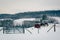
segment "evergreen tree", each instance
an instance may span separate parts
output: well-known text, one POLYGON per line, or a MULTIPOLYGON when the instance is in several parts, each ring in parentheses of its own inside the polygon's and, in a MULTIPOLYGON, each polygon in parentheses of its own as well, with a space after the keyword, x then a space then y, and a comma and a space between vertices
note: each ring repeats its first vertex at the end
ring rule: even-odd
POLYGON ((48 19, 46 14, 42 16, 42 20, 47 20, 48 19))

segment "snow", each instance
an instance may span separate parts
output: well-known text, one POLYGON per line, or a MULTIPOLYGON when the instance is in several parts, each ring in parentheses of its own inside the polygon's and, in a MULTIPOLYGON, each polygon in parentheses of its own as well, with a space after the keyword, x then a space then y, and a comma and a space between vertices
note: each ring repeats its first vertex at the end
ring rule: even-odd
POLYGON ((50 17, 49 15, 49 18, 53 18, 54 19, 59 23, 60 23, 60 17, 50 17))
POLYGON ((51 17, 55 19, 60 23, 60 17, 51 17))
POLYGON ((24 18, 20 19, 14 20, 14 22, 13 22, 15 26, 17 25, 21 25, 22 27, 23 22, 26 21, 34 21, 36 19, 34 18, 24 18))
POLYGON ((21 33, 23 34, 2 34, 1 32, 3 31, 0 31, 0 36, 0 40, 60 40, 60 35, 59 37, 60 33, 60 24, 57 24, 56 28, 56 32, 53 31, 53 27, 48 33, 47 30, 51 27, 52 27, 53 24, 51 24, 47 27, 46 25, 45 27, 43 26, 39 29, 39 35, 38 32, 37 33, 38 29, 33 27, 32 28, 28 28, 28 31, 29 29, 32 33, 33 34, 30 33, 26 30, 25 29, 26 33, 25 34, 21 33))
MULTIPOLYGON (((56 24, 56 32, 53 31, 53 27, 48 33, 47 31, 49 28, 53 26, 53 24, 49 24, 48 28, 47 26, 43 26, 39 29, 39 35, 38 32, 37 33, 38 29, 33 27, 31 28, 27 28, 27 30, 25 30, 26 32, 25 34, 21 33, 23 34, 4 34, 2 33, 3 31, 4 30, 0 31, 0 40, 60 40, 60 24, 56 24), (27 31, 28 30, 29 30, 33 33, 32 34, 27 31)), ((58 20, 60 20, 59 17, 58 20)), ((55 16, 55 18, 56 18, 56 17, 55 16)), ((25 20, 25 19, 24 18, 24 20, 25 20)), ((22 21, 23 21, 23 20, 22 19, 22 21)))

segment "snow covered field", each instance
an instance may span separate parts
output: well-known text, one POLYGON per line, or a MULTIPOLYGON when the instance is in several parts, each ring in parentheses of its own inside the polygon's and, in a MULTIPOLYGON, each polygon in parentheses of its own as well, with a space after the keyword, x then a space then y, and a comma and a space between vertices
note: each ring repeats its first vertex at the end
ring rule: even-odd
POLYGON ((29 30, 33 33, 31 34, 26 30, 25 29, 26 33, 25 34, 21 33, 23 34, 2 34, 2 31, 0 31, 0 40, 60 40, 60 24, 57 24, 56 31, 56 32, 53 31, 53 27, 48 33, 47 30, 54 24, 51 24, 49 25, 50 27, 41 27, 39 31, 39 35, 37 31, 39 29, 33 28, 34 29, 30 28, 27 30, 29 30))
MULTIPOLYGON (((22 34, 3 34, 3 30, 1 31, 0 32, 0 40, 60 40, 60 24, 57 24, 56 27, 56 31, 55 33, 53 27, 48 33, 47 30, 51 27, 52 27, 53 24, 49 24, 48 28, 46 25, 45 27, 43 26, 39 29, 39 33, 38 35, 38 31, 37 33, 38 29, 34 28, 35 27, 29 28, 27 29, 29 30, 33 33, 31 35, 26 29, 25 32, 26 30, 25 34, 21 33, 22 34)), ((59 21, 60 21, 59 17, 58 20, 59 21)), ((56 17, 55 16, 55 18, 56 18, 56 17)))

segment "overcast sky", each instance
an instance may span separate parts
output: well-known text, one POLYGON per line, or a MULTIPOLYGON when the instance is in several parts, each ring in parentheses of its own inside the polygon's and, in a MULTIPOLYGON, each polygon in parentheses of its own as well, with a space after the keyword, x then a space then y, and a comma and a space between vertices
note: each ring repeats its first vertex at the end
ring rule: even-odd
POLYGON ((12 13, 22 12, 31 11, 35 11, 48 10, 55 10, 60 9, 60 0, 0 0, 0 13, 9 13, 14 14, 12 13))

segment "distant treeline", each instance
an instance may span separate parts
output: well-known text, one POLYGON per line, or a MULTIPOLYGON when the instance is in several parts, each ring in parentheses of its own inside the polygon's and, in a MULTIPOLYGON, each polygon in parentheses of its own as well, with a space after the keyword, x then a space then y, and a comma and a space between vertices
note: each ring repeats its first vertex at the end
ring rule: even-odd
POLYGON ((0 19, 9 18, 13 19, 26 18, 39 18, 44 14, 48 15, 49 16, 56 16, 60 17, 60 10, 49 10, 47 11, 41 11, 29 12, 20 13, 12 14, 2 14, 1 12, 0 17, 0 19))

